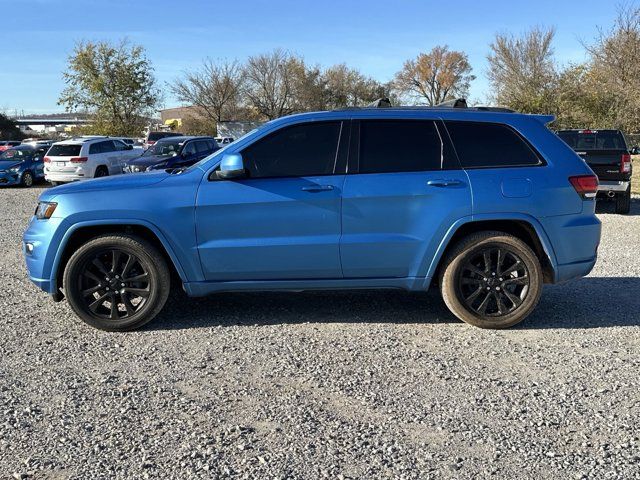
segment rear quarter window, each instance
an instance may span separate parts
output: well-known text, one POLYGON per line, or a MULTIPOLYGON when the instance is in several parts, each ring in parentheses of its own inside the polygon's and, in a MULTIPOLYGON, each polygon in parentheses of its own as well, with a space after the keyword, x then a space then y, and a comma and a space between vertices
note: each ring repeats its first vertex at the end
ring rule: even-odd
POLYGON ((70 144, 68 145, 55 145, 51 146, 47 154, 49 156, 55 156, 68 157, 79 156, 81 151, 82 145, 76 145, 70 144))
POLYGON ((445 124, 463 168, 490 168, 528 166, 535 166, 544 164, 541 158, 526 141, 517 132, 507 125, 491 123, 456 121, 446 121, 445 124))

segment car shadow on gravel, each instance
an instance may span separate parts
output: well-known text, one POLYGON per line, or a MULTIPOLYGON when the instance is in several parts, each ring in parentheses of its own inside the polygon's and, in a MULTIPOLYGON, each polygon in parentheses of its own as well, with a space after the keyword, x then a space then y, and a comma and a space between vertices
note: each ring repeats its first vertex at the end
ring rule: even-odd
POLYGON ((147 328, 151 330, 164 330, 220 326, 296 324, 309 322, 314 323, 394 323, 398 324, 421 323, 443 323, 458 322, 447 309, 436 289, 423 293, 388 290, 328 291, 306 292, 267 292, 221 293, 202 298, 189 298, 182 293, 172 295, 163 311, 147 328))
MULTIPOLYGON (((150 330, 171 330, 220 326, 293 324, 310 323, 354 323, 423 324, 458 323, 457 319, 446 308, 436 288, 432 288, 428 293, 419 293, 389 290, 296 292, 270 292, 222 293, 203 298, 189 298, 182 293, 172 295, 162 313, 146 328, 150 330)), ((555 329, 559 328, 582 329, 610 327, 640 326, 640 278, 630 277, 588 277, 560 285, 546 285, 538 309, 516 329, 555 329)))
MULTIPOLYGON (((598 199, 596 206, 596 214, 615 214, 615 201, 611 200, 604 198, 606 199, 598 199)), ((630 213, 623 215, 626 216, 635 216, 640 215, 640 198, 632 198, 631 204, 631 208, 630 213)))

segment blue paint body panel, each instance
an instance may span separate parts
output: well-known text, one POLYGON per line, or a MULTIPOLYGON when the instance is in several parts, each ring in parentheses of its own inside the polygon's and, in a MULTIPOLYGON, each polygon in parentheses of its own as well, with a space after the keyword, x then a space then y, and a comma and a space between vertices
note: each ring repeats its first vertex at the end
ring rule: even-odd
POLYGON ((569 176, 593 174, 587 165, 544 125, 548 117, 454 109, 396 109, 390 108, 335 111, 296 115, 272 121, 178 175, 158 172, 91 180, 49 189, 41 195, 41 200, 59 203, 51 220, 31 220, 23 239, 34 246, 32 254, 25 254, 30 280, 51 294, 61 287, 56 282, 63 252, 76 231, 107 225, 134 225, 149 229, 163 245, 190 295, 199 296, 214 292, 240 290, 289 290, 359 288, 400 288, 408 290, 425 290, 435 275, 439 261, 457 230, 467 223, 496 220, 525 222, 535 230, 557 282, 585 275, 593 268, 600 239, 600 223, 594 213, 595 201, 582 199, 568 181, 569 176), (465 120, 506 124, 520 133, 543 157, 545 166, 473 169, 375 174, 360 174, 351 170, 326 176, 224 180, 210 179, 224 153, 237 153, 275 130, 298 123, 328 120, 354 121, 367 119, 396 119, 465 120), (443 180, 452 185, 439 186, 443 180))

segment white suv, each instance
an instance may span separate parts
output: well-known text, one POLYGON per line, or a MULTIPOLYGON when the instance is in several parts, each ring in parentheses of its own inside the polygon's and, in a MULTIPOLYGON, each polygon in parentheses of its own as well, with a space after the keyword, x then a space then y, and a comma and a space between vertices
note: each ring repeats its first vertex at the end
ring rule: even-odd
POLYGON ((111 175, 122 173, 122 166, 128 161, 140 156, 142 152, 140 149, 134 149, 119 139, 106 137, 80 137, 52 144, 44 159, 44 171, 46 180, 55 185, 62 183, 111 175))

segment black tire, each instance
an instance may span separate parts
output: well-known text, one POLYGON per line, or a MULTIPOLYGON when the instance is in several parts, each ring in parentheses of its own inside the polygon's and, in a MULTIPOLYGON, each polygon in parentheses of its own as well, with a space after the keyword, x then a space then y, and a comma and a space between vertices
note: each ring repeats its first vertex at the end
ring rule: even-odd
POLYGON ((628 189, 623 193, 616 195, 616 201, 615 212, 618 214, 627 214, 630 212, 631 204, 631 185, 629 185, 628 189))
POLYGON ((109 234, 94 238, 78 249, 70 258, 65 268, 63 282, 65 295, 72 309, 84 322, 96 328, 107 331, 126 331, 136 329, 151 321, 163 308, 170 292, 171 278, 169 269, 163 256, 153 245, 141 238, 135 236, 122 234, 109 234))
POLYGON ((109 176, 109 172, 106 166, 98 166, 96 169, 94 176, 94 178, 99 178, 109 176))
POLYGON ((27 188, 33 186, 34 182, 34 178, 32 173, 29 171, 25 171, 22 175, 20 183, 22 187, 26 187, 27 188))
POLYGON ((543 279, 542 271, 539 260, 529 246, 518 238, 503 232, 493 231, 486 231, 469 235, 456 244, 445 258, 440 271, 440 283, 441 293, 445 303, 452 313, 464 322, 482 328, 502 329, 516 325, 527 317, 535 308, 541 295, 543 279), (488 251, 489 257, 484 256, 488 251))

